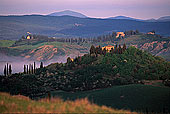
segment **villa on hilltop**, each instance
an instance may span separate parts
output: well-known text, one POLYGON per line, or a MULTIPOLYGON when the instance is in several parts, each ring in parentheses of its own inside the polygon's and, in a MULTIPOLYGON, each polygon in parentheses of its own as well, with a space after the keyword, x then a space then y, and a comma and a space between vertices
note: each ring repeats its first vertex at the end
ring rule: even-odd
POLYGON ((116 37, 116 38, 121 37, 125 37, 125 36, 124 32, 117 32, 116 37))
POLYGON ((146 34, 155 35, 155 33, 153 32, 149 32, 146 34))
POLYGON ((33 39, 33 37, 30 32, 27 32, 27 33, 26 39, 30 40, 28 39, 33 39))
POLYGON ((114 49, 114 46, 110 45, 107 46, 103 47, 102 46, 102 50, 106 49, 109 53, 112 48, 114 49))

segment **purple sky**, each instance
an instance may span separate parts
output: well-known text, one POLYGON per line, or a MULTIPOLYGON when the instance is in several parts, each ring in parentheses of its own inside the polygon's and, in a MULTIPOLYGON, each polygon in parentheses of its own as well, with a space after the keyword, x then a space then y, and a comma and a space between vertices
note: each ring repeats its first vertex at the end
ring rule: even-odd
POLYGON ((165 16, 170 15, 170 0, 0 0, 0 15, 4 15, 25 14, 48 14, 53 12, 67 10, 71 10, 79 12, 84 14, 90 17, 109 17, 122 15, 127 16, 134 17, 142 19, 158 18, 162 16, 165 16))

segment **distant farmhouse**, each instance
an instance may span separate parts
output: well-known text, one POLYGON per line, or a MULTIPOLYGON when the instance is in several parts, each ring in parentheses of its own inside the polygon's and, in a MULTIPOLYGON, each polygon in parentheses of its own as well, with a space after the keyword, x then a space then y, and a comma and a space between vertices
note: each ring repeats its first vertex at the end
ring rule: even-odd
POLYGON ((116 38, 121 37, 125 37, 125 36, 124 32, 117 32, 116 38))
POLYGON ((146 34, 155 35, 155 32, 149 32, 146 34))
POLYGON ((28 39, 33 39, 33 37, 30 32, 27 32, 27 33, 26 39, 30 40, 28 39))
POLYGON ((109 51, 113 48, 114 50, 114 46, 110 45, 107 46, 103 47, 102 46, 102 50, 106 49, 106 51, 111 52, 109 51))

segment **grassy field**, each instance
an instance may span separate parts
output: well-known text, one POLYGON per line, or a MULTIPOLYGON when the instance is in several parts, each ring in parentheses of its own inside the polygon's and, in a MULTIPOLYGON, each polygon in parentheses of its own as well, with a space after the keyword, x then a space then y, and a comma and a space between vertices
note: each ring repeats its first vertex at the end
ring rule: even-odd
POLYGON ((13 46, 11 45, 15 43, 15 41, 9 40, 8 40, 0 40, 0 47, 8 47, 13 46))
POLYGON ((63 101, 62 99, 58 98, 52 98, 51 100, 47 99, 42 99, 39 101, 35 101, 31 100, 27 97, 19 95, 15 96, 12 96, 6 93, 0 93, 0 113, 105 113, 113 113, 120 114, 118 113, 125 114, 123 113, 133 114, 137 114, 136 112, 132 112, 125 110, 118 110, 106 107, 107 106, 99 106, 91 103, 86 99, 78 99, 75 101, 63 101))
POLYGON ((127 85, 125 86, 115 86, 115 87, 98 90, 83 92, 72 93, 59 91, 53 92, 52 93, 53 96, 57 96, 62 98, 66 100, 68 99, 70 100, 74 100, 78 98, 83 98, 87 97, 90 101, 99 105, 106 105, 106 106, 118 109, 129 109, 132 111, 147 112, 145 111, 163 112, 164 110, 169 111, 170 111, 170 88, 162 86, 162 87, 155 86, 149 85, 127 85))

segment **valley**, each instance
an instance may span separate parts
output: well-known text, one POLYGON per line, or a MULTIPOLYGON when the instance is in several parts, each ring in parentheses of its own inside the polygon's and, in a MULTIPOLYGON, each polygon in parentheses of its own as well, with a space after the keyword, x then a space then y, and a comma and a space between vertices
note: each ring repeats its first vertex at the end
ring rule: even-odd
MULTIPOLYGON (((12 95, 16 95, 20 94, 34 100, 48 99, 49 95, 53 98, 58 97, 64 102, 68 103, 68 98, 72 103, 77 102, 76 99, 88 99, 89 104, 91 102, 101 106, 106 106, 118 110, 130 111, 135 113, 146 112, 154 112, 158 113, 163 112, 169 112, 169 75, 170 64, 168 61, 170 60, 169 56, 170 52, 170 37, 165 37, 155 34, 142 33, 136 30, 137 31, 113 32, 112 34, 100 35, 94 38, 59 38, 49 37, 42 35, 28 34, 27 36, 23 36, 18 40, 15 41, 11 40, 0 40, 1 73, 0 80, 0 91, 9 93, 12 95), (12 66, 12 74, 5 76, 3 74, 6 63, 12 66), (35 61, 35 69, 32 67, 35 61), (43 61, 43 66, 39 65, 43 61), (27 68, 23 68, 25 64, 27 68)), ((29 108, 24 110, 29 111, 29 108)), ((4 96, 1 95, 0 98, 4 96)))

